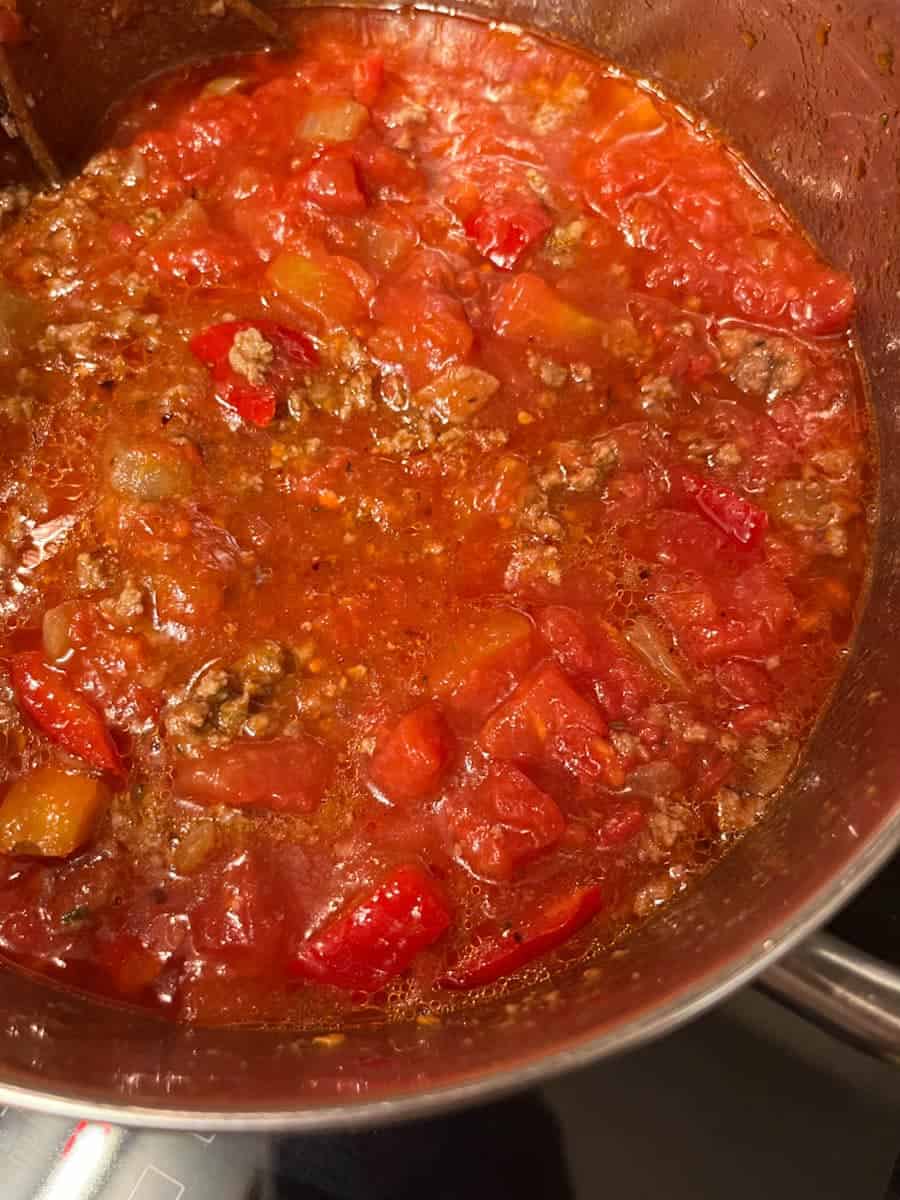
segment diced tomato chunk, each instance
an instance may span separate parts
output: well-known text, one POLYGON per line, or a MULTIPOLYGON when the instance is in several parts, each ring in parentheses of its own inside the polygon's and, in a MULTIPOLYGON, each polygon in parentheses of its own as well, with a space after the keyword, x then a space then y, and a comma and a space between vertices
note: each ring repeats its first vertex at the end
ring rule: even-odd
POLYGON ((587 886, 553 899, 521 923, 479 944, 475 951, 438 979, 439 986, 454 990, 465 990, 485 986, 514 972, 540 956, 564 943, 597 914, 603 905, 600 887, 587 886))
POLYGON ((403 802, 421 799, 435 792, 452 754, 453 738, 439 709, 435 704, 426 703, 407 713, 379 736, 369 769, 369 777, 375 788, 391 802, 403 802))
POLYGON ((205 229, 195 234, 183 233, 154 239, 139 254, 139 262, 147 264, 163 282, 171 282, 184 288, 196 288, 220 286, 250 272, 256 265, 256 259, 249 247, 234 237, 220 232, 205 229))
POLYGON ((465 723, 483 721, 490 713, 513 689, 530 666, 533 656, 532 624, 524 614, 508 608, 499 608, 491 611, 453 637, 444 650, 434 661, 429 677, 433 691, 443 702, 452 716, 465 723))
POLYGON ((496 333, 521 341, 546 341, 551 347, 581 349, 588 340, 599 338, 602 332, 602 323, 570 305, 560 297, 551 285, 537 275, 524 273, 504 283, 497 296, 494 318, 496 333))
POLYGON ((351 159, 337 154, 326 154, 314 162, 300 177, 300 185, 305 195, 327 212, 350 216, 359 215, 366 210, 366 199, 359 185, 355 166, 351 159))
POLYGON ((245 807, 310 814, 317 807, 329 782, 333 765, 332 755, 321 743, 309 736, 273 738, 267 741, 239 740, 227 746, 209 751, 199 759, 181 759, 177 765, 174 782, 176 794, 186 800, 203 805, 223 805, 236 808, 245 807))
POLYGON ((712 664, 734 657, 758 659, 777 653, 790 623, 797 611, 793 596, 782 580, 766 564, 757 564, 734 579, 724 579, 708 585, 698 583, 688 587, 682 586, 658 593, 655 602, 672 628, 681 647, 690 658, 699 663, 712 664))
POLYGON ((651 678, 651 673, 639 662, 620 634, 605 622, 598 622, 593 631, 594 672, 592 676, 594 693, 609 720, 616 721, 635 715, 659 694, 659 680, 651 678))
POLYGON ((614 720, 633 715, 648 703, 653 693, 652 681, 623 640, 610 625, 596 619, 589 623, 575 610, 562 606, 547 606, 537 611, 535 618, 539 633, 549 646, 561 667, 569 674, 593 684, 594 692, 608 718, 614 720))
POLYGON ((498 759, 552 769, 562 769, 583 782, 605 782, 618 787, 622 783, 621 769, 614 751, 606 738, 607 724, 599 708, 579 695, 565 676, 555 664, 543 664, 536 668, 486 723, 479 736, 479 742, 488 753, 498 759))
MULTIPOLYGON (((111 627, 94 604, 85 604, 76 609, 68 621, 65 639, 65 672, 74 689, 97 706, 114 725, 126 728, 148 727, 157 717, 162 700, 159 690, 145 686, 141 679, 149 664, 148 643, 142 635, 125 633, 111 627)), ((49 645, 45 636, 45 651, 49 645)))
POLYGON ((637 555, 685 571, 714 577, 725 561, 731 561, 742 551, 720 529, 698 513, 667 510, 659 512, 629 528, 627 535, 630 546, 637 555))
POLYGON ((819 261, 812 247, 796 232, 775 225, 770 207, 740 180, 724 147, 673 124, 652 137, 622 138, 603 144, 583 159, 588 204, 613 222, 643 250, 649 259, 643 282, 646 288, 700 297, 706 310, 722 316, 741 314, 756 323, 815 334, 833 333, 847 328, 853 309, 853 288, 848 278, 819 261))
POLYGON ((716 680, 727 694, 740 703, 757 705, 766 704, 771 700, 773 692, 772 684, 769 676, 763 669, 754 663, 735 659, 721 664, 716 671, 716 680))
POLYGON ((765 512, 728 486, 684 472, 683 479, 684 487, 702 513, 732 539, 741 545, 750 548, 757 546, 761 542, 768 524, 768 517, 765 512))
POLYGON ((548 605, 535 612, 535 621, 539 634, 548 644, 561 667, 572 675, 591 675, 595 668, 594 650, 587 627, 580 614, 573 609, 560 605, 548 605))
POLYGON ((476 785, 465 786, 452 793, 442 803, 440 811, 455 857, 477 876, 497 882, 509 881, 520 868, 541 852, 556 844, 564 832, 565 819, 555 802, 512 765, 493 764, 483 782, 476 785))
POLYGON ((512 270, 525 253, 541 239, 552 226, 552 221, 543 206, 536 202, 525 199, 514 199, 504 203, 485 205, 468 217, 464 224, 466 234, 475 244, 480 253, 501 269, 512 270))
POLYGON ((369 342, 369 348, 377 356, 406 370, 411 388, 417 390, 455 363, 467 358, 473 343, 473 335, 460 302, 454 297, 434 287, 417 283, 408 286, 390 284, 382 289, 376 301, 375 314, 379 324, 369 342))
POLYGON ((436 886, 420 867, 404 866, 395 870, 369 895, 358 901, 298 947, 291 960, 289 969, 294 978, 314 980, 348 990, 375 992, 408 967, 419 952, 437 940, 450 925, 450 913, 436 886))
POLYGON ((644 811, 637 804, 623 804, 605 815, 599 827, 598 840, 600 845, 607 848, 617 847, 628 842, 641 831, 645 823, 644 811))
POLYGON ((123 769, 121 758, 100 715, 70 684, 64 672, 49 666, 38 651, 20 653, 12 658, 11 676, 18 703, 43 733, 67 751, 101 770, 120 776, 123 769))
POLYGON ((375 103, 383 86, 385 70, 383 54, 378 53, 372 53, 359 60, 354 64, 353 73, 353 90, 356 100, 370 109, 375 103))
POLYGON ((379 138, 365 132, 354 144, 352 151, 354 160, 360 172, 366 193, 371 197, 382 199, 409 199, 412 194, 423 187, 425 179, 414 158, 395 149, 379 138))
POLYGON ((191 931, 195 946, 202 952, 215 954, 257 975, 271 968, 281 951, 284 932, 284 914, 278 901, 272 881, 261 863, 248 852, 242 852, 229 861, 216 863, 205 871, 203 879, 195 885, 198 896, 190 911, 191 931))
POLYGON ((121 932, 114 936, 99 939, 97 945, 97 958, 100 965, 108 974, 116 992, 133 999, 156 981, 166 963, 166 956, 146 947, 136 935, 126 932, 121 932))
POLYGON ((281 298, 304 313, 314 317, 321 326, 329 328, 335 324, 350 328, 366 317, 373 287, 373 280, 366 270, 354 260, 340 255, 309 255, 287 252, 278 255, 266 270, 266 280, 281 298))
POLYGON ((0 45, 16 45, 25 38, 25 25, 20 15, 13 8, 5 7, 0 10, 0 45))

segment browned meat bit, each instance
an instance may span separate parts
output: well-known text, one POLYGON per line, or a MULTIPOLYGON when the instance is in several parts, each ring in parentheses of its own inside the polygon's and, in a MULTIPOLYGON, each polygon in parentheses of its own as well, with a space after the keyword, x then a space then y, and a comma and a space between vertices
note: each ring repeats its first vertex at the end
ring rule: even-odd
POLYGON ((657 795, 653 803, 653 808, 647 819, 647 826, 642 838, 639 853, 641 859, 648 862, 663 862, 670 859, 672 850, 679 842, 688 840, 696 834, 697 819, 694 813, 684 804, 670 798, 657 795))
POLYGON ((67 366, 77 376, 84 377, 98 374, 102 377, 120 380, 133 373, 134 365, 121 353, 129 344, 141 343, 151 350, 158 346, 160 334, 158 314, 140 312, 133 308, 121 308, 106 316, 105 321, 89 320, 68 324, 48 324, 38 348, 59 366, 67 366))
POLYGON ((718 446, 713 455, 717 466, 724 469, 728 469, 735 468, 741 464, 743 460, 743 456, 735 443, 727 442, 718 446))
POLYGON ((561 582, 560 553, 557 546, 538 543, 530 543, 514 550, 505 573, 504 584, 506 590, 513 592, 526 588, 532 584, 545 581, 554 586, 559 586, 561 582))
POLYGON ((105 618, 112 624, 128 628, 144 614, 144 590, 135 583, 133 579, 128 578, 118 596, 101 601, 99 607, 105 618))
POLYGON ((666 425, 674 418, 671 403, 678 394, 670 376, 646 376, 640 380, 638 403, 639 410, 652 420, 662 425, 666 425))
POLYGON ((663 874, 653 879, 637 892, 633 907, 634 914, 640 918, 645 918, 672 898, 677 889, 676 881, 669 875, 663 874))
POLYGON ((261 386, 265 381, 266 373, 273 362, 274 350, 272 344, 265 339, 256 327, 251 326, 235 334, 228 356, 228 362, 232 369, 254 386, 261 386))
POLYGON ((556 389, 562 388, 569 379, 569 369, 564 365, 539 355, 533 351, 529 351, 527 355, 527 363, 529 368, 545 387, 556 389))
POLYGON ((723 370, 740 390, 752 395, 763 396, 770 400, 794 391, 802 384, 810 368, 809 360, 799 343, 788 338, 743 328, 727 328, 720 333, 718 343, 723 359, 723 370))
POLYGON ((253 736, 274 733, 275 716, 266 709, 273 699, 276 688, 288 672, 288 653, 277 643, 268 640, 253 644, 243 657, 227 667, 214 664, 201 673, 186 695, 170 707, 165 719, 166 733, 175 746, 183 753, 195 754, 205 747, 213 748, 226 744, 242 734, 253 736))
POLYGON ((856 472, 858 468, 858 457, 850 447, 841 447, 822 450, 813 453, 810 460, 815 467, 830 480, 834 482, 847 482, 856 472))
POLYGON ((369 408, 373 402, 377 372, 366 349, 357 339, 346 333, 338 333, 325 339, 320 348, 321 362, 316 371, 306 374, 297 384, 288 398, 288 405, 291 416, 300 420, 309 408, 328 413, 343 421, 369 408))
POLYGON ((576 219, 567 223, 556 225, 549 234, 545 242, 542 253, 553 265, 561 268, 570 269, 575 266, 577 259, 577 252, 587 230, 587 222, 582 219, 576 219))
POLYGON ((519 520, 520 527, 530 533, 551 541, 561 540, 565 531, 563 523, 550 513, 548 500, 546 495, 536 491, 533 497, 527 500, 520 513, 519 520))
POLYGON ((375 446, 376 452, 385 456, 403 458, 422 452, 434 443, 434 432, 429 422, 423 419, 413 428, 406 427, 402 428, 392 435, 379 439, 375 446))
POLYGON ((751 794, 743 794, 731 788, 721 788, 715 797, 716 810, 719 829, 723 835, 728 836, 741 833, 757 822, 765 807, 765 798, 751 794))
POLYGON ((778 520, 807 535, 814 552, 839 557, 846 555, 848 547, 847 523, 858 513, 858 505, 844 496, 831 484, 821 480, 786 480, 775 484, 770 495, 771 512, 778 520))
POLYGON ((77 584, 80 590, 87 591, 99 590, 106 587, 110 581, 110 570, 102 551, 82 552, 77 555, 75 566, 75 575, 77 584))
POLYGON ((412 399, 416 406, 446 424, 456 425, 464 423, 483 408, 499 389, 501 383, 492 375, 479 369, 465 365, 458 365, 450 368, 429 384, 416 392, 412 399))
POLYGON ((548 205, 551 204, 553 194, 552 189, 545 175, 533 168, 528 168, 526 172, 526 181, 533 192, 548 205))
POLYGON ((551 458, 547 466, 538 477, 537 483, 541 490, 547 492, 558 488, 578 492, 588 491, 602 484, 618 463, 618 449, 614 440, 603 436, 588 443, 554 443, 551 447, 551 458))
POLYGON ((563 364, 529 350, 527 357, 527 363, 530 370, 544 387, 552 391, 558 391, 570 382, 576 386, 589 387, 593 380, 593 370, 589 364, 582 362, 563 364))
POLYGON ((574 118, 577 111, 589 99, 589 91, 574 73, 570 73, 557 85, 546 84, 538 90, 543 92, 545 97, 530 120, 532 130, 539 135, 554 133, 574 118))
POLYGON ((0 225, 27 207, 32 198, 32 192, 23 185, 16 185, 0 189, 0 225))

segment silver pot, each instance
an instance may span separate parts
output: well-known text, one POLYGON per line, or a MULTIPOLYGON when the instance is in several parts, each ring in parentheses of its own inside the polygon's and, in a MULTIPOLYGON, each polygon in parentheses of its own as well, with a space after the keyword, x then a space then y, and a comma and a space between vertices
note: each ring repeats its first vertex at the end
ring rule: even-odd
MULTIPOLYGON (((621 954, 534 990, 511 1005, 494 1004, 436 1025, 371 1026, 330 1045, 286 1031, 175 1028, 148 1015, 62 991, 42 979, 0 966, 0 1102, 79 1117, 92 1116, 122 1123, 200 1128, 321 1130, 377 1123, 492 1097, 661 1036, 757 977, 887 1055, 900 1054, 900 989, 893 974, 828 941, 803 942, 888 858, 900 839, 900 636, 900 212, 897 153, 900 142, 900 64, 894 67, 893 48, 900 38, 900 10, 893 1, 779 0, 747 7, 739 0, 566 0, 470 0, 462 10, 527 25, 604 53, 653 80, 720 127, 838 265, 850 272, 859 290, 858 346, 867 368, 881 468, 879 520, 868 602, 839 686, 786 801, 678 904, 638 932, 621 954)), ((19 0, 35 36, 0 62, 32 97, 31 115, 51 157, 66 170, 78 164, 96 138, 101 113, 128 85, 188 56, 264 42, 269 33, 244 0, 230 0, 225 19, 200 15, 201 3, 86 0, 19 0)), ((6 147, 7 169, 23 171, 25 159, 6 147)))

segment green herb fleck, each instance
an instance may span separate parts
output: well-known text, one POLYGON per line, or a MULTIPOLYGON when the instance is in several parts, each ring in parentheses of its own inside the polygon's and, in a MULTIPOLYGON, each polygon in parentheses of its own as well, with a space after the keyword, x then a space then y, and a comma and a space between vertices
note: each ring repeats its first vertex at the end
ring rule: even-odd
POLYGON ((85 904, 74 908, 65 913, 61 918, 61 923, 65 925, 82 921, 90 917, 90 909, 85 904))

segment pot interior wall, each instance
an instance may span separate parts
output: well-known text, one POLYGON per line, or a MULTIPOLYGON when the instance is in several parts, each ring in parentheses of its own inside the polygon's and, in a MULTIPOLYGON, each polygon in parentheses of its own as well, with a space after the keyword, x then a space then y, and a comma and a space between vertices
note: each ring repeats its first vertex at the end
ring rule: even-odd
MULTIPOLYGON (((763 957, 836 902, 894 845, 900 792, 900 575, 896 560, 900 519, 900 255, 897 158, 900 92, 892 57, 900 16, 892 0, 866 5, 777 1, 747 9, 739 0, 649 0, 641 6, 625 0, 514 0, 504 5, 472 0, 462 11, 531 25, 612 56, 706 116, 740 147, 759 174, 856 282, 859 292, 859 346, 870 380, 875 432, 882 460, 880 528, 870 598, 844 677, 792 793, 768 823, 754 831, 701 885, 628 944, 627 954, 526 996, 516 1008, 497 1006, 440 1026, 372 1028, 326 1050, 288 1033, 188 1030, 60 991, 24 974, 0 968, 0 1083, 31 1090, 32 1095, 8 1095, 12 1102, 135 1105, 122 1119, 169 1121, 212 1113, 312 1126, 375 1119, 462 1099, 630 1044, 665 1028, 750 975, 763 957)), ((33 94, 35 120, 60 163, 70 166, 82 158, 105 108, 126 86, 176 61, 212 50, 262 44, 260 32, 234 12, 222 20, 201 15, 200 3, 108 4, 83 0, 35 0, 20 4, 36 32, 32 42, 11 52, 14 70, 33 94)))

